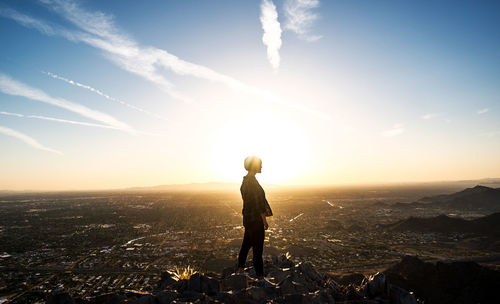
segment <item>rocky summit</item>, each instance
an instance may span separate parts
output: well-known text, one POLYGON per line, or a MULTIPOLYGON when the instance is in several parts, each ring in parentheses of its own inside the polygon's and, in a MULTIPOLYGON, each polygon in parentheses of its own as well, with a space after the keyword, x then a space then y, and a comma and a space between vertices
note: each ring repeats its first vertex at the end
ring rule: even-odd
POLYGON ((276 257, 271 261, 265 261, 266 278, 269 282, 265 284, 254 278, 253 269, 249 268, 247 272, 241 274, 235 273, 236 269, 231 267, 223 270, 222 275, 194 273, 189 279, 175 280, 169 272, 163 272, 155 290, 150 293, 143 293, 131 291, 102 295, 94 298, 86 299, 75 298, 64 292, 53 293, 46 301, 50 304, 90 303, 105 304, 125 303, 144 304, 192 303, 246 303, 250 304, 269 303, 383 303, 413 304, 420 303, 413 293, 391 283, 383 273, 378 273, 362 280, 361 284, 352 284, 343 285, 336 282, 332 276, 318 272, 309 262, 295 263, 284 255, 276 257))

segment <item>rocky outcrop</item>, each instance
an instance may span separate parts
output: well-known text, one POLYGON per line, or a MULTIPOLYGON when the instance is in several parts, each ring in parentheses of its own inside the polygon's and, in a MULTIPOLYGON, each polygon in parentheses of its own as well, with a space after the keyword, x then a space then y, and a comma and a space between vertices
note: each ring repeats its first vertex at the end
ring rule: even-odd
POLYGON ((168 272, 162 273, 156 289, 150 293, 127 291, 102 295, 89 300, 74 298, 68 293, 60 291, 50 296, 46 302, 52 304, 91 304, 115 304, 124 303, 147 304, 190 303, 246 303, 250 304, 273 303, 357 303, 416 304, 421 300, 427 303, 500 303, 497 289, 500 278, 500 272, 483 267, 473 262, 433 263, 424 262, 416 257, 404 257, 401 262, 380 273, 367 277, 357 274, 335 281, 333 277, 319 272, 308 262, 295 263, 283 255, 265 263, 266 277, 273 285, 263 286, 253 278, 254 274, 236 274, 234 266, 224 269, 222 277, 195 273, 188 279, 174 280, 168 272))
POLYGON ((389 281, 403 288, 411 288, 426 303, 500 303, 500 296, 498 292, 498 288, 500 281, 500 272, 482 266, 474 262, 452 262, 448 263, 442 262, 432 263, 424 262, 416 257, 407 256, 403 258, 401 262, 391 267, 384 272, 389 281))

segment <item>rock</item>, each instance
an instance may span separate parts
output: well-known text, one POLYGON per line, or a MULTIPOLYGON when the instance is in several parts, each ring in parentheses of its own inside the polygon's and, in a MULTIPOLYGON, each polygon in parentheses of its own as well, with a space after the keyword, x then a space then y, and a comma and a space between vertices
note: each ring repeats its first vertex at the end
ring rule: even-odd
POLYGON ((386 289, 386 279, 384 274, 379 272, 374 275, 373 275, 369 278, 367 283, 366 283, 364 291, 365 291, 365 295, 369 298, 373 298, 382 294, 385 293, 386 289))
POLYGON ((110 293, 109 294, 105 294, 103 295, 97 296, 93 302, 95 304, 119 304, 123 303, 126 299, 127 298, 123 295, 119 295, 110 293))
POLYGON ((48 298, 46 303, 49 304, 75 304, 75 302, 74 300, 69 293, 65 292, 59 292, 53 294, 48 298))
POLYGON ((187 286, 187 290, 201 292, 201 275, 200 273, 196 273, 192 275, 191 275, 188 281, 187 286))
POLYGON ((278 284, 279 290, 281 293, 283 295, 308 292, 308 289, 302 284, 293 281, 292 277, 290 276, 288 277, 278 284))
POLYGON ((222 274, 223 278, 224 278, 228 277, 233 274, 237 271, 237 267, 226 267, 225 269, 224 267, 222 274))
POLYGON ((184 279, 183 279, 176 282, 169 287, 171 287, 181 293, 187 289, 188 287, 188 280, 184 279))
POLYGON ((312 280, 317 282, 320 283, 324 281, 323 278, 323 277, 310 263, 306 262, 302 263, 300 263, 297 267, 302 273, 312 280))
POLYGON ((350 273, 352 274, 347 274, 339 276, 334 276, 335 282, 342 285, 347 285, 352 284, 357 286, 361 285, 365 277, 363 274, 359 273, 350 273))
POLYGON ((285 271, 279 270, 274 270, 268 273, 268 277, 273 278, 273 282, 276 283, 278 283, 284 280, 284 279, 292 274, 292 271, 290 270, 285 271))
POLYGON ((193 302, 197 300, 201 300, 205 298, 204 294, 203 294, 199 292, 190 290, 187 290, 180 294, 178 298, 182 299, 180 300, 185 300, 189 302, 193 302))
POLYGON ((159 282, 158 280, 157 289, 159 290, 163 290, 172 285, 178 282, 176 280, 172 278, 171 274, 168 272, 162 272, 160 278, 159 282))
POLYGON ((280 268, 291 268, 295 265, 293 261, 287 259, 287 260, 281 262, 279 265, 280 268))
POLYGON ((248 287, 248 283, 247 276, 241 275, 233 275, 224 279, 223 283, 225 291, 226 290, 230 290, 235 291, 247 288, 248 287))
POLYGON ((176 299, 178 295, 177 292, 171 291, 165 291, 157 294, 156 296, 158 303, 159 304, 169 304, 176 299))
POLYGON ((132 302, 132 304, 156 304, 156 298, 151 295, 145 295, 132 302))
POLYGON ((265 301, 267 297, 267 292, 266 294, 265 288, 259 287, 252 287, 247 290, 247 291, 253 300, 254 300, 260 303, 265 301))
POLYGON ((417 304, 417 301, 413 293, 411 293, 402 288, 395 285, 389 284, 389 295, 391 300, 390 304, 417 304))
POLYGON ((284 298, 284 302, 288 304, 306 304, 313 303, 313 297, 312 297, 308 295, 300 294, 291 294, 289 295, 285 295, 284 298))
POLYGON ((201 276, 201 292, 205 293, 208 295, 216 295, 220 290, 220 285, 218 280, 216 279, 205 276, 201 276))
POLYGON ((313 299, 313 303, 325 304, 328 303, 334 303, 335 301, 333 297, 328 291, 329 290, 323 290, 316 292, 314 297, 313 299))

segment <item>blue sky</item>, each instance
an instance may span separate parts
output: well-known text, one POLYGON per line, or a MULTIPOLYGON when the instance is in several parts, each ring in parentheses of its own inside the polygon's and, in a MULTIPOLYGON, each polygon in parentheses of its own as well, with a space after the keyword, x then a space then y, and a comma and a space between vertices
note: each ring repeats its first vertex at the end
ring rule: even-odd
POLYGON ((252 1, 78 1, 44 0, 40 1, 3 1, 0 5, 0 166, 0 189, 87 189, 213 181, 238 181, 243 176, 241 161, 248 154, 259 154, 264 160, 263 180, 282 184, 323 184, 444 180, 495 177, 500 176, 500 4, 496 1, 318 1, 314 0, 252 1))

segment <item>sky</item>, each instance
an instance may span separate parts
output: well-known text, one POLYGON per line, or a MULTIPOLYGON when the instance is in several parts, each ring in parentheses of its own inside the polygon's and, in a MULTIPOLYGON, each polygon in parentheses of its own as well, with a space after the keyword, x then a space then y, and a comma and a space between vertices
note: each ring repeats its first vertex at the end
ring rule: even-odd
POLYGON ((78 190, 211 182, 239 182, 246 173, 242 165, 246 156, 257 155, 264 161, 260 181, 281 185, 321 185, 459 180, 500 177, 500 3, 496 1, 383 1, 321 0, 203 1, 125 1, 51 0, 27 1, 5 0, 0 6, 0 190, 78 190))

